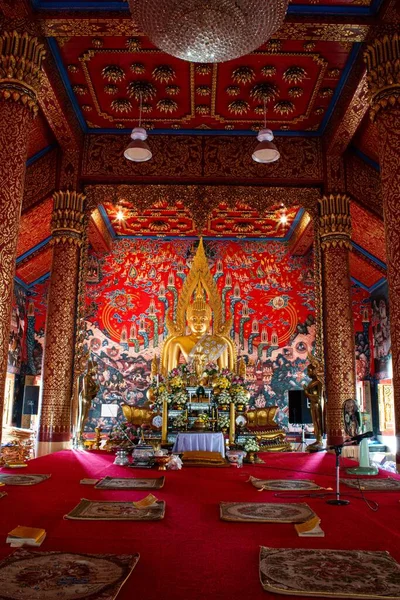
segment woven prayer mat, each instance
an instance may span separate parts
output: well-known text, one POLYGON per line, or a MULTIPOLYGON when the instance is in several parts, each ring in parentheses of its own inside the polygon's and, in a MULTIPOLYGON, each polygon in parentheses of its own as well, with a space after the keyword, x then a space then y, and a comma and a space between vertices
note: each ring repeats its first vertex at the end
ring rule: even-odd
POLYGON ((152 521, 164 519, 165 509, 165 501, 158 501, 152 505, 143 509, 135 508, 132 502, 104 501, 94 501, 82 499, 78 505, 63 518, 69 519, 82 520, 117 520, 152 521))
POLYGON ((381 599, 392 600, 400 598, 400 566, 387 552, 381 551, 329 550, 318 550, 298 548, 293 549, 261 547, 259 565, 260 578, 263 589, 268 592, 289 595, 324 597, 333 597, 376 600, 381 599))
POLYGON ((40 483, 46 480, 52 476, 49 474, 20 474, 12 474, 0 473, 0 482, 1 482, 7 485, 26 486, 35 485, 40 483))
POLYGON ((114 600, 139 560, 139 554, 125 555, 99 554, 83 554, 64 552, 35 552, 22 549, 16 551, 0 562, 0 600, 53 600, 58 597, 67 600, 89 599, 94 600, 114 600))
POLYGON ((254 522, 265 523, 269 522, 282 523, 302 523, 316 516, 310 507, 305 503, 260 503, 238 502, 220 502, 220 518, 225 521, 244 522, 254 522))
POLYGON ((316 485, 314 481, 305 479, 299 480, 294 479, 292 480, 282 480, 276 479, 264 480, 260 479, 250 476, 249 480, 252 484, 255 487, 259 490, 288 491, 292 491, 315 490, 326 489, 321 487, 316 485))
POLYGON ((346 478, 340 479, 340 482, 350 487, 358 489, 365 491, 400 491, 400 480, 395 479, 388 477, 390 478, 368 479, 361 478, 345 479, 346 478))
POLYGON ((121 478, 105 477, 95 485, 95 489, 110 489, 115 490, 119 489, 124 490, 150 490, 161 489, 164 485, 165 481, 165 477, 153 478, 121 478))

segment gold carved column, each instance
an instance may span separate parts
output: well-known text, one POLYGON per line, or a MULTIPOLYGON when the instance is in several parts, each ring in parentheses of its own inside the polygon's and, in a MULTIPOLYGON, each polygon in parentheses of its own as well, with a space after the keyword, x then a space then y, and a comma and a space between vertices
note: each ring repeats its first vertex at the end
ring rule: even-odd
POLYGON ((322 268, 322 285, 325 353, 326 405, 326 428, 328 445, 342 443, 344 430, 342 405, 345 400, 356 397, 356 380, 355 347, 352 308, 349 256, 351 245, 350 201, 346 195, 331 195, 323 197, 320 201, 320 225, 322 268))
POLYGON ((75 345, 75 328, 80 255, 86 220, 84 210, 85 195, 72 191, 54 193, 54 205, 52 218, 53 252, 46 327, 42 393, 38 437, 38 456, 70 447, 71 433, 71 405, 73 374, 73 364, 75 345))
MULTIPOLYGON (((38 109, 36 91, 40 83, 41 73, 41 64, 45 54, 43 45, 27 34, 9 33, 5 32, 0 37, 0 415, 3 415, 4 396, 14 279, 17 241, 24 186, 25 172, 31 122, 38 109)), ((0 420, 0 441, 2 429, 0 420)))
POLYGON ((367 77, 371 99, 370 116, 377 125, 380 169, 381 173, 382 193, 386 243, 387 271, 389 294, 391 342, 392 355, 395 423, 397 447, 396 457, 397 469, 400 473, 400 209, 400 50, 400 32, 378 38, 366 48, 365 59, 367 66, 367 77))

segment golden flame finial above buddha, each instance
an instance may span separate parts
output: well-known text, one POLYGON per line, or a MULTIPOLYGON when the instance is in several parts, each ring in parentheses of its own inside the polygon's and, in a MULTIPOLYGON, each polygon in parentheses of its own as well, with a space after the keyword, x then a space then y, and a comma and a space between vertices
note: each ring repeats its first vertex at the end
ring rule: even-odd
POLYGON ((167 315, 166 320, 169 334, 164 343, 161 355, 161 373, 166 374, 184 360, 198 365, 201 354, 201 363, 217 362, 221 368, 227 367, 234 372, 236 365, 236 350, 235 345, 229 335, 232 319, 223 320, 221 301, 216 284, 211 274, 205 253, 202 239, 201 239, 190 271, 185 281, 178 301, 176 322, 167 315), (186 323, 190 329, 190 333, 186 335, 186 323))

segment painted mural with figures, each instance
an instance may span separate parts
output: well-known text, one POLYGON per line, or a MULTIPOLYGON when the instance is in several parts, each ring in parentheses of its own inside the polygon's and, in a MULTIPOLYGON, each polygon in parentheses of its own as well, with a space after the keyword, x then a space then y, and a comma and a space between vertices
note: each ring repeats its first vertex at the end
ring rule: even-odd
MULTIPOLYGON (((183 283, 190 269, 198 242, 185 239, 166 240, 150 239, 115 240, 111 254, 100 258, 91 252, 88 262, 87 297, 87 327, 89 347, 97 363, 100 388, 89 417, 88 431, 99 425, 108 430, 114 421, 106 416, 106 407, 101 411, 101 405, 126 403, 139 405, 145 402, 150 380, 150 366, 153 356, 159 354, 162 343, 166 336, 165 319, 166 310, 174 314, 183 283)), ((252 396, 251 402, 257 406, 279 405, 278 419, 283 425, 288 423, 287 390, 301 387, 307 380, 305 373, 308 352, 312 351, 315 343, 313 258, 311 252, 304 256, 291 256, 286 243, 271 241, 239 241, 218 240, 204 242, 211 271, 217 284, 225 312, 234 316, 232 332, 240 354, 244 356, 247 363, 247 375, 252 396)))

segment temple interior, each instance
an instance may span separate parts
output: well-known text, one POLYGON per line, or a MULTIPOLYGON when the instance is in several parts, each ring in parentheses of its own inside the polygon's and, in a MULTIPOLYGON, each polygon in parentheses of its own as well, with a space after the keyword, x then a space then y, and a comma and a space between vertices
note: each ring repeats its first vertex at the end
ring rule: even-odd
MULTIPOLYGON (((166 492, 170 480, 184 496, 183 472, 192 502, 208 503, 196 477, 203 473, 214 502, 234 499, 243 459, 251 476, 266 477, 268 467, 278 479, 287 470, 318 473, 320 486, 334 486, 335 453, 348 466, 371 469, 379 481, 400 472, 400 6, 397 0, 280 0, 265 2, 135 0, 0 0, 0 344, 1 478, 10 468, 27 467, 22 473, 53 473, 58 464, 93 481, 107 475, 123 478, 133 450, 133 467, 166 469, 166 492), (209 467, 232 466, 215 472, 227 481, 227 496, 209 467)), ((243 598, 247 582, 225 581, 223 590, 184 579, 165 594, 172 558, 163 553, 163 581, 148 592, 141 566, 157 545, 156 524, 139 524, 143 546, 138 587, 143 598, 243 598)), ((342 550, 389 550, 396 556, 395 531, 391 543, 385 546, 383 533, 376 533, 376 545, 355 535, 342 550)), ((181 544, 185 528, 205 544, 200 522, 190 520, 188 507, 174 543, 181 544)), ((81 551, 110 550, 85 523, 81 551)), ((65 545, 49 540, 49 550, 76 550, 65 523, 58 532, 65 545)), ((131 553, 122 535, 120 545, 111 542, 111 553, 131 553)), ((261 569, 263 588, 275 597, 276 587, 261 569)), ((384 493, 385 519, 395 510, 384 493)), ((305 595, 324 596, 320 588, 306 587, 305 595)), ((250 597, 259 598, 263 589, 256 580, 250 597)), ((280 537, 272 525, 272 546, 280 547, 280 537)), ((259 500, 244 487, 240 500, 259 500)), ((318 547, 343 548, 331 529, 332 545, 318 547)), ((226 529, 215 529, 222 550, 226 529)), ((59 518, 55 505, 48 510, 51 523, 59 518)), ((245 545, 250 544, 251 526, 244 525, 245 545)), ((230 570, 218 560, 210 571, 230 570)), ((104 501, 115 500, 119 494, 102 492, 104 501)), ((132 471, 135 477, 151 477, 151 471, 132 471)), ((195 560, 195 545, 181 564, 195 560)), ((400 583, 385 596, 400 597, 400 583)), ((198 577, 208 568, 201 558, 198 577)), ((36 504, 32 514, 40 520, 42 514, 36 504)), ((232 550, 244 542, 232 537, 232 550)), ((16 490, 16 508, 24 505, 16 490)), ((332 513, 321 511, 332 526, 332 513)), ((78 482, 68 475, 72 491, 78 482)), ((77 484, 74 498, 84 494, 77 484)), ((251 569, 250 549, 245 568, 251 569)))

